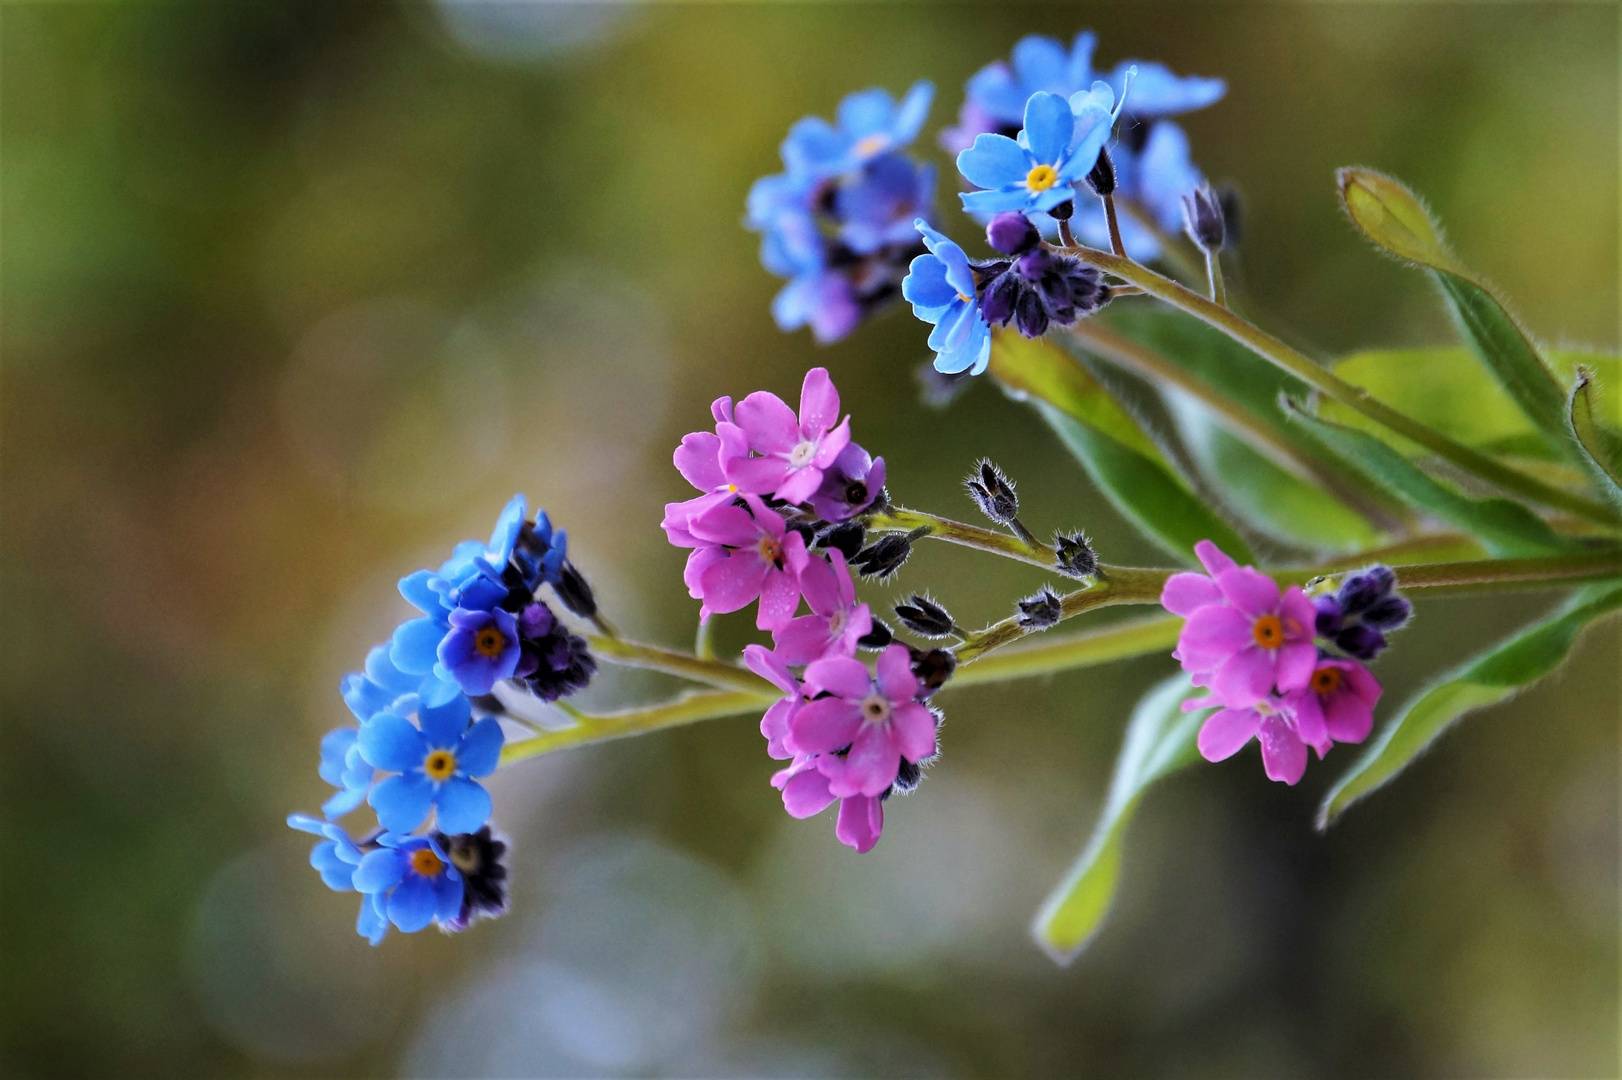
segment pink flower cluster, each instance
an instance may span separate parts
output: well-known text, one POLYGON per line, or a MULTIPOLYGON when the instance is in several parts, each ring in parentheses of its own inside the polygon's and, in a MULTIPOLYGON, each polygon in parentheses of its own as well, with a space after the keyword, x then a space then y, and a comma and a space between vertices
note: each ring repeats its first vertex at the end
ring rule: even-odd
POLYGON ((851 439, 849 417, 839 420, 840 398, 825 368, 815 368, 804 377, 798 415, 776 395, 763 391, 750 394, 735 406, 729 396, 712 403, 715 429, 687 434, 673 456, 677 469, 701 494, 685 501, 667 504, 662 524, 672 545, 692 549, 684 575, 691 596, 702 601, 701 618, 742 609, 758 599, 757 627, 778 631, 792 620, 800 598, 799 578, 810 563, 803 533, 789 527, 789 518, 767 503, 809 506, 812 514, 826 522, 846 521, 870 506, 884 485, 884 460, 873 459, 851 439))
POLYGON ((1186 619, 1174 654, 1197 686, 1210 688, 1210 696, 1185 703, 1186 710, 1221 706, 1204 722, 1197 740, 1200 752, 1210 762, 1226 759, 1257 737, 1267 777, 1293 785, 1304 775, 1310 746, 1322 759, 1335 742, 1358 743, 1368 736, 1382 686, 1360 662, 1321 654, 1315 639, 1316 609, 1298 585, 1281 591, 1274 580, 1250 567, 1240 567, 1207 539, 1194 548, 1207 574, 1178 573, 1167 580, 1160 601, 1167 610, 1186 619))
POLYGON ((784 693, 760 722, 771 756, 791 763, 772 777, 791 816, 807 818, 840 801, 836 836, 861 853, 872 849, 883 829, 883 803, 894 790, 910 788, 936 750, 937 714, 920 700, 927 693, 914 673, 908 646, 891 643, 880 655, 874 673, 856 657, 859 641, 874 629, 870 609, 856 599, 855 584, 843 553, 834 547, 823 553, 808 549, 804 523, 843 523, 870 506, 883 488, 884 464, 850 441, 849 418, 839 419, 839 397, 825 369, 815 368, 805 376, 798 415, 772 393, 754 392, 734 407, 729 397, 712 404, 716 430, 686 435, 675 455, 675 466, 702 494, 667 506, 663 525, 672 544, 692 549, 684 575, 692 596, 702 601, 701 617, 739 610, 758 600, 757 627, 773 632, 773 648, 750 644, 744 654, 749 667, 784 693), (802 596, 810 613, 798 614, 802 596))

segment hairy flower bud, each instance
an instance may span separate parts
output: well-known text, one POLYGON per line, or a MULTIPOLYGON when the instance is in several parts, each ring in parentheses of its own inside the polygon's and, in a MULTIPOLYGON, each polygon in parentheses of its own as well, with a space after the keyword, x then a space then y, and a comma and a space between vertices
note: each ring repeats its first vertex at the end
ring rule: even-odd
POLYGON ((1056 550, 1058 568, 1068 575, 1083 579, 1095 576, 1098 572, 1098 559, 1085 533, 1079 531, 1071 534, 1059 533, 1055 535, 1054 545, 1056 550))
POLYGON ((1074 200, 1067 200, 1047 211, 1048 215, 1056 221, 1064 221, 1068 220, 1073 216, 1074 210, 1074 200))
POLYGON ((902 603, 894 605, 895 614, 906 628, 926 638, 942 638, 950 636, 955 632, 955 624, 949 613, 925 594, 915 593, 902 603))
POLYGON ((1372 660, 1387 644, 1383 634, 1372 626, 1359 622, 1342 630, 1334 639, 1335 645, 1348 655, 1360 660, 1372 660))
POLYGON ((565 608, 577 616, 589 619, 597 613, 597 605, 590 585, 572 562, 565 561, 560 568, 559 579, 554 586, 554 591, 565 608))
POLYGON ((987 225, 986 235, 988 244, 994 249, 1008 255, 1020 255, 1037 247, 1041 238, 1038 231, 1025 215, 1012 211, 1006 211, 995 215, 987 225))
POLYGON ((817 543, 824 548, 839 550, 848 561, 852 560, 861 549, 865 539, 865 528, 859 521, 848 521, 824 529, 817 537, 817 543))
POLYGON ((1412 614, 1412 607, 1409 601, 1395 594, 1384 597, 1376 601, 1365 610, 1362 617, 1364 623, 1382 631, 1391 631, 1399 629, 1406 625, 1412 614))
POLYGON ((1045 586, 1034 595, 1018 602, 1018 624, 1023 628, 1029 630, 1042 630, 1057 624, 1062 616, 1062 608, 1060 598, 1045 586))
POLYGON ((875 651, 881 651, 893 643, 894 637, 891 628, 886 624, 875 618, 872 622, 872 627, 869 633, 857 639, 857 644, 860 648, 875 651))
POLYGON ((955 670, 957 663, 955 654, 948 649, 936 648, 925 650, 909 646, 913 672, 921 684, 919 698, 927 698, 947 682, 955 670))
POLYGON ((1018 501, 1013 484, 994 463, 987 459, 982 459, 977 465, 974 473, 965 480, 965 486, 983 514, 998 525, 1008 525, 1018 515, 1018 501))
POLYGON ((1086 176, 1087 185, 1100 197, 1112 195, 1117 188, 1117 178, 1113 162, 1107 149, 1101 149, 1096 163, 1086 176))
POLYGON ((1185 220, 1185 230, 1192 241, 1206 253, 1215 253, 1222 249, 1225 242, 1225 229, 1222 205, 1216 193, 1207 183, 1183 197, 1185 220))
POLYGON ((910 534, 889 534, 860 551, 850 559, 850 564, 857 569, 864 577, 884 580, 894 575, 911 555, 912 540, 910 534))

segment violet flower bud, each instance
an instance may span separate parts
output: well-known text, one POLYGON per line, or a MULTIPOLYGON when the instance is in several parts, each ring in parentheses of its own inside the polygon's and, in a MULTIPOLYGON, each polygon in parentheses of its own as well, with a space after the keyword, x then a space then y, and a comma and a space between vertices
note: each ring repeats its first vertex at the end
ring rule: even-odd
POLYGON ((987 243, 994 249, 1009 255, 1021 255, 1037 247, 1040 241, 1040 233, 1022 213, 1007 211, 995 215, 986 227, 987 243))

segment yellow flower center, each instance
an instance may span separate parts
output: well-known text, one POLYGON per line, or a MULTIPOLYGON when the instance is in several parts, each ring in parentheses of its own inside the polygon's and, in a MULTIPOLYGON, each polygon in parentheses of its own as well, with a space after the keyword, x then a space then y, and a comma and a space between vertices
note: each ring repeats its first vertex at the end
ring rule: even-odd
POLYGON ((1056 171, 1051 165, 1043 164, 1038 164, 1031 169, 1027 175, 1026 184, 1029 189, 1034 192, 1039 192, 1047 190, 1055 185, 1059 179, 1056 171))
POLYGON ((887 138, 882 134, 875 133, 864 137, 855 144, 854 151, 857 156, 864 158, 874 155, 884 150, 887 144, 887 138))
POLYGON ((444 863, 427 847, 414 851, 410 857, 412 869, 421 876, 430 878, 438 876, 444 870, 444 863))
POLYGON ((758 550, 763 560, 769 563, 778 564, 782 557, 782 548, 780 542, 767 533, 761 536, 758 543, 758 550))
POLYGON ((474 645, 476 652, 485 657, 493 660, 499 658, 507 645, 507 639, 494 625, 485 627, 476 634, 474 645))
POLYGON ((449 750, 434 750, 425 758, 423 768, 426 775, 436 781, 442 781, 448 779, 455 773, 457 767, 456 756, 449 750))
POLYGON ((1253 625, 1253 638, 1256 644, 1265 649, 1275 649, 1282 645, 1284 638, 1284 628, 1279 616, 1268 614, 1257 619, 1253 625))
POLYGON ((1341 685, 1343 676, 1340 669, 1333 667, 1322 667, 1315 671, 1311 680, 1312 689, 1321 696, 1326 696, 1335 692, 1341 685))

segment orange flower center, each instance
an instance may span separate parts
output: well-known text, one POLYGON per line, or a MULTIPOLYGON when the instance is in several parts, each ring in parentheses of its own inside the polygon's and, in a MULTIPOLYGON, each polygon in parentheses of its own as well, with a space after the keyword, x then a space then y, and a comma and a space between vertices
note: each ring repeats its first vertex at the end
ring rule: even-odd
POLYGON ((855 153, 858 157, 865 158, 876 154, 885 149, 887 142, 887 137, 882 134, 875 133, 862 138, 854 146, 855 153))
POLYGON ((444 863, 427 847, 414 851, 410 857, 412 869, 421 876, 430 878, 438 876, 444 870, 444 863))
POLYGON ((1311 680, 1312 689, 1319 695, 1326 696, 1333 693, 1340 688, 1343 678, 1341 670, 1335 667, 1320 667, 1314 673, 1311 680))
POLYGON ((782 548, 780 542, 768 534, 761 536, 758 543, 758 550, 763 560, 774 565, 780 565, 782 556, 782 548))
POLYGON ((1037 164, 1027 174, 1026 185, 1033 193, 1048 190, 1058 182, 1058 175, 1053 166, 1045 164, 1037 164))
POLYGON ((493 660, 499 658, 507 645, 507 640, 500 630, 493 626, 486 626, 476 634, 474 645, 476 652, 485 657, 493 660))
POLYGON ((1276 615, 1268 614, 1257 619, 1253 625, 1252 631, 1254 640, 1257 645, 1265 649, 1275 649, 1282 645, 1284 640, 1284 629, 1281 619, 1276 615))
POLYGON ((449 778, 455 773, 457 765, 455 755, 447 750, 434 750, 425 758, 423 768, 427 776, 436 781, 442 781, 449 778))

